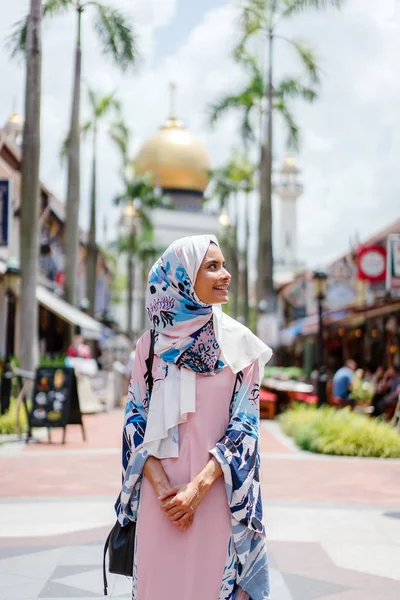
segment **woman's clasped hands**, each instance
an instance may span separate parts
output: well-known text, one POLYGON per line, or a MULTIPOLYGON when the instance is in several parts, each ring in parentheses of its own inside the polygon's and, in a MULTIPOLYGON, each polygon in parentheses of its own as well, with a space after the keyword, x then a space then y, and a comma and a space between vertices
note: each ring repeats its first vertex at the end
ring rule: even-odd
POLYGON ((161 495, 158 499, 162 509, 173 524, 177 526, 180 530, 184 531, 189 528, 193 521, 195 511, 201 502, 206 492, 197 482, 193 481, 191 483, 179 485, 161 495))

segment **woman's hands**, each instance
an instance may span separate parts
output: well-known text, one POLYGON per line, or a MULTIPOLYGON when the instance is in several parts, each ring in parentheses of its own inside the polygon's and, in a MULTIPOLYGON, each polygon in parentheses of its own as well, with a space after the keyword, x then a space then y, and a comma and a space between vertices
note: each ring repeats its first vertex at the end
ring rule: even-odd
POLYGON ((168 491, 158 497, 164 511, 173 524, 177 525, 181 530, 185 531, 193 522, 194 513, 215 481, 222 475, 222 471, 218 462, 213 457, 200 474, 190 483, 176 486, 173 490, 168 491))
POLYGON ((213 483, 222 475, 222 471, 217 461, 213 458, 209 461, 203 470, 192 482, 172 487, 160 461, 160 460, 154 457, 149 457, 146 462, 144 468, 144 473, 151 483, 154 488, 162 509, 173 524, 183 531, 187 530, 191 525, 193 521, 195 511, 203 499, 213 483))
POLYGON ((201 486, 195 479, 193 482, 176 486, 175 490, 167 492, 159 497, 162 508, 170 520, 181 528, 185 526, 184 531, 192 523, 194 513, 204 497, 207 490, 205 486, 201 486))

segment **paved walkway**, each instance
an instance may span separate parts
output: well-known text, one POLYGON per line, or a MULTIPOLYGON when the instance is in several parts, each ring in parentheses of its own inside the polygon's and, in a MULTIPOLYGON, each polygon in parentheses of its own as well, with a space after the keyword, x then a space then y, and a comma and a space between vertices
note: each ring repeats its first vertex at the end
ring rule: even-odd
MULTIPOLYGON (((276 422, 263 421, 261 438, 262 480, 274 600, 400 600, 400 461, 364 460, 320 457, 301 452, 281 433, 276 422)), ((61 439, 60 432, 54 432, 51 446, 44 442, 27 446, 16 443, 0 447, 0 600, 36 600, 40 598, 102 598, 101 558, 103 542, 114 520, 113 505, 120 486, 120 433, 122 422, 122 410, 111 413, 84 416, 88 441, 83 443, 79 427, 68 427, 66 446, 55 443, 61 439)), ((131 597, 130 582, 122 577, 110 577, 110 596, 115 599, 131 597)))

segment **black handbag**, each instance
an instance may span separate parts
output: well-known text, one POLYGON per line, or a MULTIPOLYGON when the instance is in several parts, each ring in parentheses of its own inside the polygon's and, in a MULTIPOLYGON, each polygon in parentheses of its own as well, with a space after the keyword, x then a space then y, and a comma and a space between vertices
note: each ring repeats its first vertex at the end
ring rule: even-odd
MULTIPOLYGON (((106 573, 106 557, 108 549, 109 561, 109 572, 115 574, 129 576, 133 576, 134 549, 135 545, 136 525, 136 521, 130 521, 124 527, 117 521, 107 537, 104 547, 103 556, 103 573, 104 595, 107 596, 107 591, 108 585, 106 573)), ((147 371, 146 376, 149 392, 151 396, 153 385, 152 369, 154 358, 155 331, 151 329, 151 339, 149 356, 146 360, 147 371)))

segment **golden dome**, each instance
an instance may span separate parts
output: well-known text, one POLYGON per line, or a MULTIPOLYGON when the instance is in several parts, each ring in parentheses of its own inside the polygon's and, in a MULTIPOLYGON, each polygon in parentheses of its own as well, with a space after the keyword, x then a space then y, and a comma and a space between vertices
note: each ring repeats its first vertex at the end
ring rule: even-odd
POLYGON ((6 123, 5 129, 10 130, 20 130, 22 131, 24 124, 24 120, 23 118, 17 111, 13 110, 11 114, 6 123))
POLYGON ((176 117, 172 114, 158 132, 143 144, 137 155, 135 162, 135 172, 138 174, 153 173, 156 185, 164 189, 174 189, 204 192, 209 182, 208 171, 211 167, 209 159, 204 147, 183 125, 176 117))

